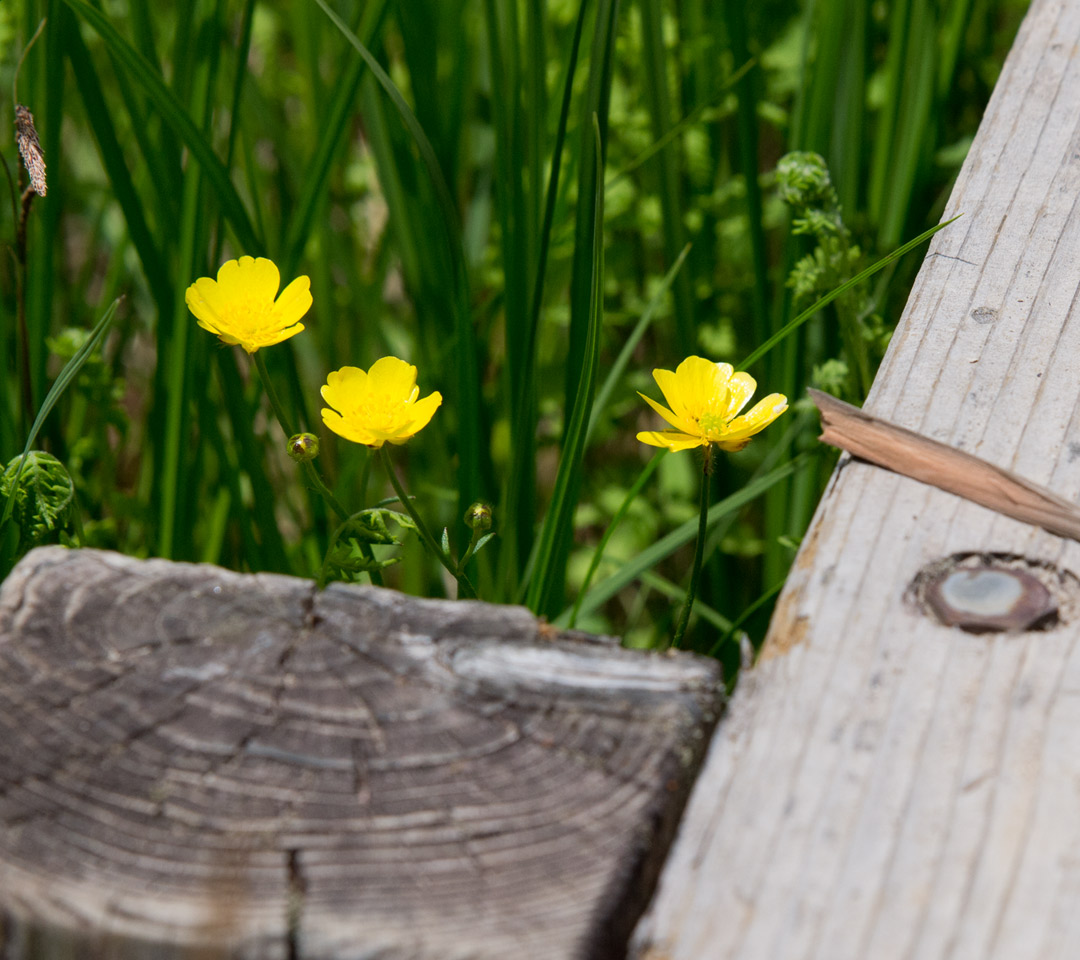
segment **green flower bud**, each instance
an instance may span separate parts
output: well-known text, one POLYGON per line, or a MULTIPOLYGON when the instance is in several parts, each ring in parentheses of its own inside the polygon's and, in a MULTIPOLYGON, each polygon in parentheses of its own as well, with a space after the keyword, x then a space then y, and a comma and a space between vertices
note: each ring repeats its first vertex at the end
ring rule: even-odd
POLYGON ((776 169, 777 181, 781 197, 787 204, 800 210, 815 208, 829 210, 837 205, 837 199, 826 161, 817 153, 796 151, 786 154, 779 162, 776 169))
POLYGON ((317 457, 319 452, 319 439, 311 433, 301 433, 291 436, 287 442, 287 452, 291 459, 299 463, 310 461, 317 457))
POLYGON ((465 524, 474 531, 485 532, 492 527, 492 509, 491 505, 482 501, 477 501, 468 508, 464 517, 465 524))

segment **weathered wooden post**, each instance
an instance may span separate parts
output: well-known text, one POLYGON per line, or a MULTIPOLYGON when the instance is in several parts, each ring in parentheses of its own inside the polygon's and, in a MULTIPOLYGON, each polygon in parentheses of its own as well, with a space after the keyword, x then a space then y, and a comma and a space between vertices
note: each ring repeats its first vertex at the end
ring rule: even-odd
POLYGON ((521 608, 411 599, 387 590, 333 586, 320 594, 309 581, 53 547, 32 552, 0 590, 0 956, 7 960, 214 958, 582 958, 622 956, 633 920, 641 914, 720 704, 717 665, 698 658, 636 654, 583 635, 559 634, 521 608))
MULTIPOLYGON (((826 494, 780 601, 759 665, 744 679, 718 729, 650 912, 636 931, 632 955, 640 960, 842 960, 1074 958, 1080 955, 1080 614, 1077 602, 1080 546, 905 478, 844 457, 826 494), (1036 600, 1044 615, 1030 619, 1017 611, 1036 600)), ((934 239, 866 409, 1015 471, 1075 501, 1080 490, 1080 3, 1033 0, 945 213, 965 216, 934 239)))

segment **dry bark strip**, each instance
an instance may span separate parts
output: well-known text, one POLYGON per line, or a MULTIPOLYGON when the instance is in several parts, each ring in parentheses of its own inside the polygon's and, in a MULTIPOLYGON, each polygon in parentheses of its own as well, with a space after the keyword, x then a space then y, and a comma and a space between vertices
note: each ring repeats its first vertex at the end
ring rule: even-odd
POLYGON ((1040 527, 1056 535, 1080 541, 1080 508, 1049 490, 987 461, 871 415, 824 392, 810 388, 808 392, 821 414, 823 431, 821 441, 844 450, 859 458, 965 498, 1004 515, 1040 527))
MULTIPOLYGON (((760 663, 738 688, 716 733, 649 912, 636 930, 630 955, 638 960, 1076 960, 1080 947, 1080 625, 1074 604, 1048 630, 975 634, 940 623, 912 601, 912 586, 923 572, 957 554, 994 554, 1076 585, 1080 546, 905 477, 844 457, 834 476, 782 594, 760 663)), ((943 216, 965 215, 934 238, 866 407, 870 413, 1010 470, 1074 504, 1080 495, 1080 3, 1033 0, 943 216)))
POLYGON ((619 956, 648 893, 721 701, 716 665, 693 657, 637 654, 583 635, 559 634, 520 608, 406 598, 386 589, 333 586, 319 594, 309 582, 281 576, 233 574, 215 567, 135 560, 101 552, 43 548, 25 558, 0 589, 0 957, 233 958, 292 960, 319 958, 586 958, 619 956))

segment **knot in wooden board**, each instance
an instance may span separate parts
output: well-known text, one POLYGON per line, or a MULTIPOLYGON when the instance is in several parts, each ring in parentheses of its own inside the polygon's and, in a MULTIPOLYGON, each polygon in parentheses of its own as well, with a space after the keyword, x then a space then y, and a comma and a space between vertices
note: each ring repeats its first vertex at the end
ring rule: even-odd
POLYGON ((525 609, 408 598, 384 589, 336 586, 319 594, 307 580, 45 547, 25 557, 0 590, 0 902, 10 957, 22 956, 43 938, 76 944, 76 956, 109 944, 109 956, 274 958, 417 957, 604 957, 619 953, 649 890, 721 702, 716 664, 687 656, 641 655, 595 639, 551 633, 525 609))

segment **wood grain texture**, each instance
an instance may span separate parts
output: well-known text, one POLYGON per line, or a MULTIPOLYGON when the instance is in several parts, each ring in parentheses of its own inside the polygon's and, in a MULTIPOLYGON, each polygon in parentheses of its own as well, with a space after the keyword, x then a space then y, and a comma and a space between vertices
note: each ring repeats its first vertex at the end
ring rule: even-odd
MULTIPOLYGON (((842 458, 779 603, 760 664, 742 681, 717 731, 653 903, 635 934, 631 955, 642 960, 856 960, 1003 960, 1080 957, 1080 625, 1073 616, 1047 632, 971 635, 929 619, 906 599, 909 585, 923 566, 958 552, 997 550, 1080 572, 1080 546, 877 467, 842 458)), ((965 215, 935 237, 867 405, 868 411, 1012 470, 1074 502, 1080 494, 1080 214, 1080 3, 1033 0, 944 215, 965 215)))
POLYGON ((580 634, 560 634, 520 608, 406 598, 391 591, 334 585, 320 594, 305 580, 46 547, 25 557, 0 591, 0 957, 155 958, 580 958, 617 956, 642 908, 721 700, 715 664, 694 657, 637 654, 580 634))

